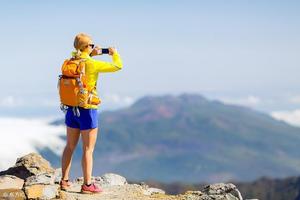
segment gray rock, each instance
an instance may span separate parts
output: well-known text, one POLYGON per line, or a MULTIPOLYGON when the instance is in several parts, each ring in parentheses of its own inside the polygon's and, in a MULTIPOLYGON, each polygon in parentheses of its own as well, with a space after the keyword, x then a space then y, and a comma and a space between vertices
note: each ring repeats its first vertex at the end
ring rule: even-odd
POLYGON ((234 184, 230 183, 224 184, 226 183, 215 183, 217 184, 208 185, 204 187, 201 191, 203 193, 213 197, 214 198, 219 199, 221 200, 222 198, 225 200, 243 200, 243 199, 240 192, 238 190, 234 184), (219 196, 220 196, 220 198, 216 197, 219 196))
POLYGON ((200 191, 187 191, 183 194, 186 195, 194 195, 201 196, 205 194, 200 191))
POLYGON ((0 176, 0 190, 9 189, 22 189, 24 184, 24 180, 12 175, 4 175, 0 176))
POLYGON ((243 199, 240 193, 236 188, 236 186, 230 183, 228 184, 221 183, 217 183, 217 184, 208 185, 204 187, 201 191, 187 191, 184 195, 186 200, 241 200, 243 199))
POLYGON ((62 177, 62 169, 61 168, 57 168, 56 170, 55 168, 54 177, 54 182, 58 184, 59 184, 60 181, 62 177))
POLYGON ((25 184, 25 186, 40 184, 45 185, 53 185, 54 183, 54 178, 55 180, 54 173, 43 173, 41 174, 40 174, 33 176, 27 178, 25 184))
POLYGON ((46 172, 49 173, 54 173, 54 169, 51 167, 50 163, 46 160, 40 155, 36 153, 31 153, 19 158, 18 157, 14 166, 9 168, 9 169, 0 172, 0 176, 3 175, 13 175, 25 180, 27 178, 30 176, 35 175, 46 172))
POLYGON ((185 195, 181 195, 185 198, 181 198, 179 199, 192 200, 212 200, 212 198, 211 198, 205 194, 204 194, 200 191, 187 191, 187 192, 183 194, 185 195))
POLYGON ((41 199, 52 199, 58 196, 58 190, 59 186, 57 185, 47 185, 44 189, 43 196, 42 194, 41 199))
POLYGON ((26 186, 25 185, 24 190, 28 199, 41 199, 46 200, 55 198, 59 196, 58 189, 59 189, 59 185, 55 184, 56 185, 47 185, 35 184, 37 185, 32 185, 26 186))
POLYGON ((146 195, 150 195, 158 193, 159 194, 165 194, 165 191, 161 189, 157 188, 151 188, 153 187, 149 188, 148 188, 143 191, 143 194, 146 195))
POLYGON ((111 173, 107 173, 105 174, 100 177, 95 177, 95 180, 99 185, 104 186, 115 186, 119 185, 119 186, 123 185, 128 184, 126 178, 117 174, 111 173))
POLYGON ((136 185, 140 187, 144 190, 146 190, 150 187, 144 182, 140 182, 136 184, 133 185, 136 185))
POLYGON ((3 200, 25 200, 26 198, 24 191, 20 189, 1 189, 0 192, 0 199, 3 200))

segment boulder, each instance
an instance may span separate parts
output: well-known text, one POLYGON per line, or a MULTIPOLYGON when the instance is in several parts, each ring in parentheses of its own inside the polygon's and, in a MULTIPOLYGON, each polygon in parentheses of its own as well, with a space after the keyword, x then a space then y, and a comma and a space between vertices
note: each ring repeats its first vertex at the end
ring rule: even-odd
POLYGON ((32 176, 31 176, 26 179, 25 186, 35 185, 39 184, 44 185, 52 185, 54 184, 55 176, 54 178, 54 173, 41 173, 43 174, 39 174, 32 176))
POLYGON ((36 175, 42 173, 54 173, 54 169, 51 167, 50 163, 46 160, 40 155, 36 153, 30 153, 22 157, 18 158, 14 166, 4 171, 0 172, 0 176, 3 175, 13 175, 25 180, 27 178, 33 175, 36 175))
POLYGON ((188 191, 182 196, 185 198, 191 200, 243 200, 243 199, 240 193, 237 189, 236 186, 231 183, 226 183, 228 184, 222 183, 217 183, 215 184, 207 185, 200 191, 188 191))
POLYGON ((99 183, 101 185, 110 186, 123 185, 127 184, 127 182, 126 178, 117 174, 111 173, 107 173, 105 174, 100 177, 96 178, 96 179, 99 183))
POLYGON ((243 200, 241 194, 234 184, 230 183, 224 184, 226 183, 215 183, 217 184, 213 184, 205 186, 201 191, 202 192, 207 195, 216 199, 216 200, 220 199, 229 200, 243 200))
POLYGON ((0 189, 0 199, 7 200, 22 200, 26 199, 26 197, 24 191, 20 189, 0 189))
POLYGON ((24 180, 12 175, 4 175, 0 176, 0 199, 13 200, 21 200, 26 199, 26 197, 24 192, 22 189, 24 184, 24 180))
MULTIPOLYGON (((128 184, 126 178, 117 174, 111 173, 106 173, 101 176, 97 177, 92 177, 92 181, 93 181, 101 186, 121 186, 127 184, 128 184)), ((83 177, 80 177, 75 180, 75 181, 81 183, 83 183, 83 177)))
POLYGON ((24 180, 12 175, 4 175, 0 176, 0 190, 7 189, 22 189, 24 184, 24 180))

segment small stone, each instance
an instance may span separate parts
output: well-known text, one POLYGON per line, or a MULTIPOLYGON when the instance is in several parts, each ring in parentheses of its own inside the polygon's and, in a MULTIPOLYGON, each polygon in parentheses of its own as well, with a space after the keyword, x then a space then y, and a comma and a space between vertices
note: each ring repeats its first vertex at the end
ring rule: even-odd
POLYGON ((142 186, 141 187, 145 190, 149 188, 149 187, 145 182, 141 182, 136 185, 142 186))
POLYGON ((82 178, 84 177, 77 177, 75 180, 75 182, 82 183, 84 179, 82 178))
POLYGON ((146 188, 148 189, 144 190, 143 194, 145 195, 160 194, 165 194, 165 190, 164 192, 162 189, 156 188, 151 188, 153 187, 149 188, 146 188))
POLYGON ((187 191, 186 190, 185 195, 192 195, 201 196, 204 194, 200 191, 187 191))

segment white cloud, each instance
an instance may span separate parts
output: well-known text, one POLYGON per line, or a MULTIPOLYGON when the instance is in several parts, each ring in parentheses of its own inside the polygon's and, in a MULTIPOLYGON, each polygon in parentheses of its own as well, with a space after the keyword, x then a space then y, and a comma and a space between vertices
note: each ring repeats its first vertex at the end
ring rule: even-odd
POLYGON ((250 96, 239 98, 220 98, 220 99, 223 103, 230 104, 234 104, 241 105, 245 106, 252 107, 256 106, 261 103, 261 99, 259 97, 251 95, 248 95, 250 96))
POLYGON ((14 97, 15 96, 7 96, 5 97, 0 99, 0 107, 11 107, 22 106, 24 103, 22 99, 14 97))
POLYGON ((271 113, 271 116, 278 120, 281 120, 286 122, 290 124, 295 126, 299 126, 300 128, 300 109, 296 109, 298 110, 288 111, 276 111, 271 113))
POLYGON ((57 155, 61 155, 65 144, 64 140, 58 136, 65 134, 65 130, 64 126, 55 126, 49 125, 49 119, 30 119, 16 118, 0 117, 0 125, 1 129, 0 136, 1 137, 0 144, 0 171, 6 169, 11 166, 15 164, 16 158, 24 155, 31 152, 37 152, 37 147, 48 147, 54 151, 57 155))

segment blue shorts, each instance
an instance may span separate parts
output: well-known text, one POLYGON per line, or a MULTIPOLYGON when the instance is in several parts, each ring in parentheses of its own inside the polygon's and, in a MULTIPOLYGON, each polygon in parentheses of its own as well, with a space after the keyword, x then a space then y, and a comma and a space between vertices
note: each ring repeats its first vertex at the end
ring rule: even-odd
POLYGON ((97 109, 87 109, 79 107, 78 107, 80 115, 76 114, 76 110, 71 106, 69 106, 66 113, 65 118, 65 124, 69 127, 73 128, 77 128, 81 130, 84 130, 96 128, 98 127, 98 114, 97 109))

